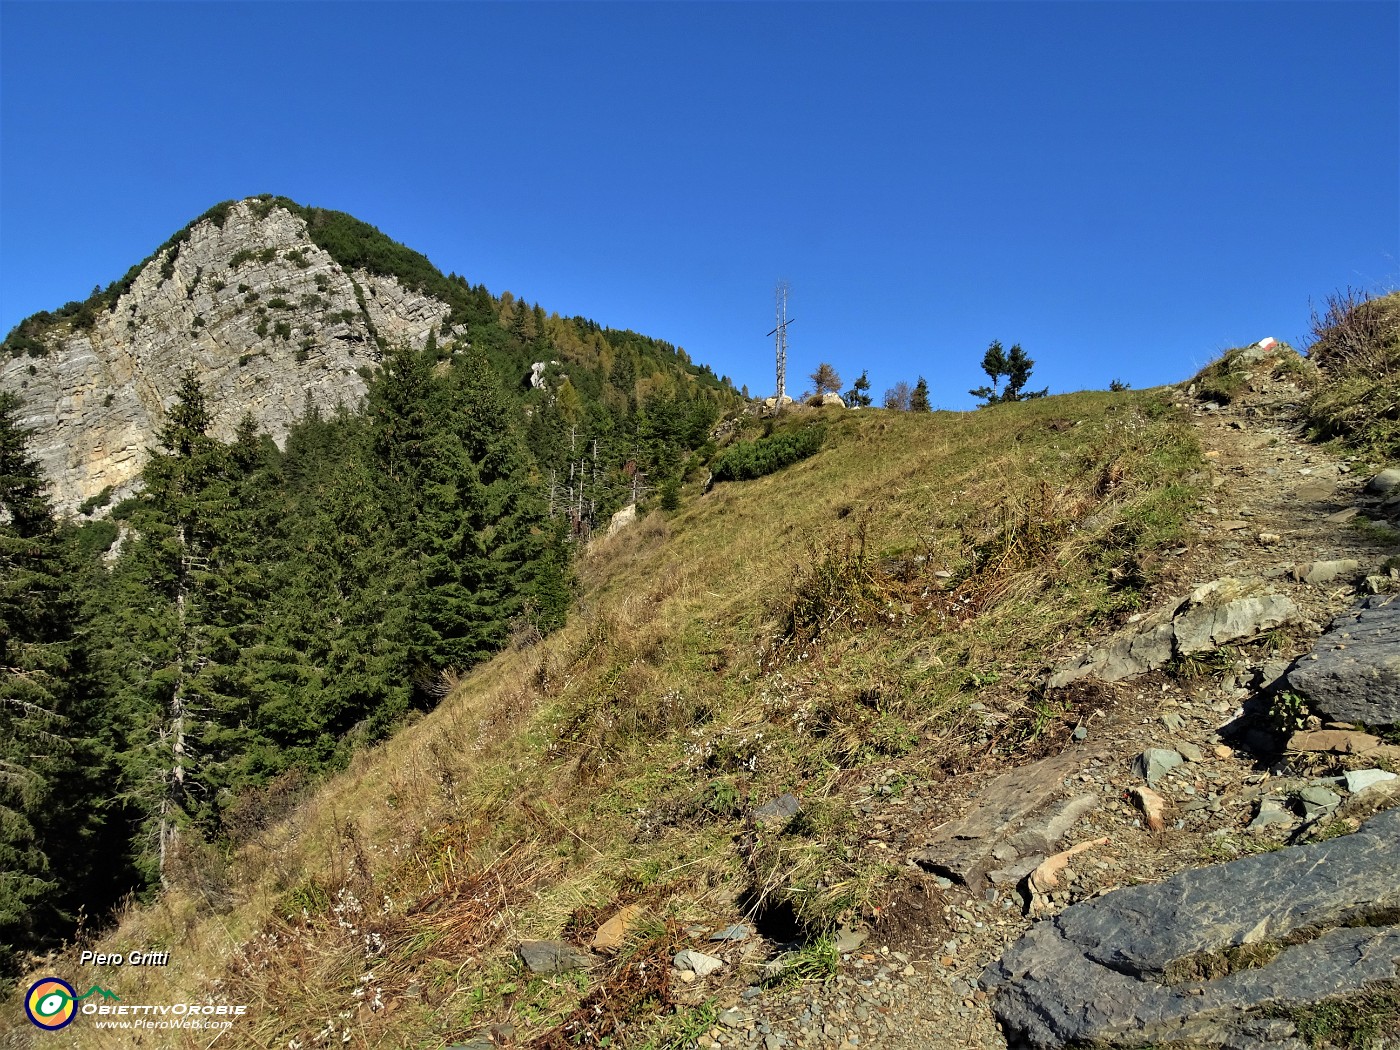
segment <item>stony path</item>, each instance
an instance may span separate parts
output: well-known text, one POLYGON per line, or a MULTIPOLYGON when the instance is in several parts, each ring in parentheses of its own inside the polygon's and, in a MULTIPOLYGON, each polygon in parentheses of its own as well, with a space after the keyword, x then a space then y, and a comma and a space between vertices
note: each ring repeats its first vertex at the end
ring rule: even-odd
MULTIPOLYGON (((1074 826, 1064 841, 1109 840, 1075 859, 1063 888, 1049 899, 1053 910, 1123 885, 1160 880, 1184 868, 1208 864, 1279 843, 1297 826, 1297 819, 1250 831, 1265 796, 1308 781, 1275 777, 1237 735, 1226 745, 1219 730, 1240 717, 1243 703, 1279 677, 1331 617, 1354 600, 1357 582, 1400 549, 1346 523, 1350 507, 1367 505, 1350 464, 1302 441, 1291 420, 1300 392, 1264 369, 1241 400, 1222 410, 1181 399, 1199 427, 1201 443, 1213 471, 1212 488, 1196 520, 1196 540, 1169 565, 1163 593, 1182 592, 1222 576, 1264 579, 1291 597, 1308 622, 1272 654, 1255 645, 1223 673, 1182 682, 1155 671, 1108 686, 1064 786, 1074 795, 1094 795, 1094 808, 1074 826), (1149 747, 1175 750, 1188 759, 1163 778, 1156 788, 1169 804, 1165 831, 1149 831, 1127 793, 1143 782, 1131 769, 1132 759, 1149 747), (1354 559, 1359 567, 1316 585, 1298 580, 1313 563, 1354 559)), ((985 774, 902 787, 899 796, 874 797, 866 808, 872 843, 908 856, 908 885, 867 941, 845 953, 835 979, 769 991, 747 988, 699 1043, 700 1047, 821 1047, 893 1050, 963 1050, 1006 1047, 978 981, 984 969, 1030 926, 1020 894, 1010 885, 979 896, 919 868, 911 859, 926 842, 933 814, 956 816, 964 800, 989 778, 985 774)))

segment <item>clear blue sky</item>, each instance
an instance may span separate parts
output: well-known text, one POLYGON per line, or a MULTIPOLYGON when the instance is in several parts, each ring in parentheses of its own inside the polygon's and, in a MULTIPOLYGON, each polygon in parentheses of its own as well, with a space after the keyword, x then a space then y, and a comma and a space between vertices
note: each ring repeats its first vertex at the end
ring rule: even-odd
POLYGON ((354 214, 429 256, 440 268, 555 309, 668 339, 755 393, 772 393, 772 288, 780 276, 792 284, 789 392, 826 360, 849 382, 867 367, 877 395, 896 380, 927 376, 937 406, 968 407, 988 341, 1020 342, 1037 364, 1033 381, 1057 391, 1104 386, 1115 376, 1138 387, 1180 380, 1220 349, 1269 335, 1304 342, 1310 302, 1343 285, 1384 291, 1400 281, 1400 3, 659 4, 2 3, 0 13, 0 330, 108 283, 215 201, 268 191, 354 214))

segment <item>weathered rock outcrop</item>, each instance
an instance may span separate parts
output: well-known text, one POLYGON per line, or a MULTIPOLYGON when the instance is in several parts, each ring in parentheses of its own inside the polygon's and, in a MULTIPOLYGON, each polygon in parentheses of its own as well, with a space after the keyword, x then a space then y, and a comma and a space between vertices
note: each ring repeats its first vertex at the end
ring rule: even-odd
POLYGON ((132 489, 172 401, 182 370, 193 365, 209 395, 218 437, 228 438, 246 411, 280 443, 309 398, 326 409, 357 403, 366 389, 359 370, 374 363, 378 341, 423 346, 432 330, 446 322, 447 305, 402 287, 396 279, 343 268, 309 238, 304 219, 280 208, 248 200, 230 206, 221 225, 209 218, 193 226, 184 240, 154 256, 123 295, 86 330, 59 328, 47 337, 48 354, 0 360, 0 387, 22 398, 21 424, 33 431, 30 450, 50 480, 57 508, 68 511, 110 486, 119 497, 132 489))
POLYGON ((1188 598, 1161 609, 1100 648, 1094 649, 1058 670, 1047 682, 1053 688, 1060 688, 1083 677, 1095 677, 1103 681, 1117 681, 1164 665, 1173 658, 1208 651, 1297 619, 1298 609, 1290 597, 1265 590, 1261 585, 1228 577, 1199 586, 1188 598))
POLYGON ((1288 686, 1308 699, 1312 708, 1333 719, 1373 726, 1400 725, 1400 599, 1383 594, 1366 598, 1357 609, 1339 616, 1317 641, 1311 654, 1305 655, 1287 672, 1288 686))
POLYGON ((1344 1000, 1376 982, 1400 981, 1400 883, 1394 876, 1400 861, 1400 810, 1389 810, 1371 819, 1353 835, 1184 872, 1158 884, 1127 888, 1070 908, 1053 919, 1036 925, 984 974, 983 986, 995 991, 994 1009, 1012 1045, 1045 1048, 1067 1045, 1132 1046, 1181 1041, 1221 1047, 1303 1047, 1290 1014, 1323 1000, 1344 1000))
POLYGON ((1040 824, 1026 825, 1026 819, 1047 809, 1064 790, 1064 778, 1074 771, 1083 755, 1069 752, 1006 772, 983 787, 963 817, 938 829, 927 847, 912 858, 923 867, 980 891, 984 875, 996 883, 1014 883, 1029 872, 1085 812, 1096 804, 1096 799, 1072 799, 1063 803, 1040 824))

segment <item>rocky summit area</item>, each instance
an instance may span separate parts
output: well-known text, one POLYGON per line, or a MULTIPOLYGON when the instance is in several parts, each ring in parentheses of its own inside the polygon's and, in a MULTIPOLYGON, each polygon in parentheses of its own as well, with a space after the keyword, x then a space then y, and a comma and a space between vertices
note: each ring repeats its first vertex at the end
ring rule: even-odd
POLYGON ((402 342, 421 348, 449 314, 446 304, 403 287, 397 279, 340 265, 308 235, 306 219, 270 202, 251 199, 231 204, 220 216, 204 218, 148 261, 110 308, 99 311, 90 326, 60 325, 45 335, 43 349, 0 359, 0 388, 22 398, 21 424, 33 432, 29 448, 51 482, 55 508, 69 513, 108 488, 117 499, 130 491, 170 407, 183 370, 193 366, 216 409, 216 436, 228 440, 245 412, 279 443, 310 401, 325 411, 356 404, 366 390, 360 369, 376 362, 380 345, 402 342))
MULTIPOLYGON (((1396 726, 1400 532, 1395 529, 1400 472, 1359 473, 1351 461, 1303 440, 1291 349, 1251 355, 1242 393, 1228 406, 1199 400, 1185 384, 1176 397, 1194 421, 1213 476, 1190 543, 1174 551, 1164 576, 1177 593, 1046 671, 1046 698, 1072 697, 1083 716, 1071 747, 1018 768, 946 777, 893 767, 861 807, 868 849, 904 858, 902 888, 866 924, 842 930, 836 976, 777 987, 726 987, 725 980, 773 953, 754 931, 692 931, 706 973, 677 956, 673 978, 718 1003, 715 1023, 695 1041, 701 1047, 939 1050, 1014 1047, 1400 1047, 1400 747, 1392 742, 1396 726)), ((988 705, 980 714, 991 726, 1005 715, 988 705)))

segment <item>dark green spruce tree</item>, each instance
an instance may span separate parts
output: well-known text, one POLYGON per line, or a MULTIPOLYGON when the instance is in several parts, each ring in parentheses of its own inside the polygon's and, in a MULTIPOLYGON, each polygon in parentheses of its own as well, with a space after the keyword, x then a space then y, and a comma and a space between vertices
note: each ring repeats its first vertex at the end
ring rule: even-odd
POLYGON ((931 412, 928 384, 924 377, 919 376, 910 398, 910 410, 916 412, 931 412))
POLYGON ((0 979, 13 972, 19 952, 49 944, 70 933, 92 873, 99 807, 103 804, 100 766, 90 724, 96 707, 89 700, 78 636, 80 616, 73 584, 78 574, 73 549, 66 545, 55 521, 38 465, 30 458, 14 394, 0 394, 0 979))
POLYGON ((121 747, 127 798, 145 813, 145 840, 141 850, 147 875, 164 879, 174 846, 191 817, 208 819, 217 805, 218 768, 238 751, 238 741, 227 736, 246 707, 232 669, 239 641, 235 626, 247 612, 232 598, 223 562, 233 500, 228 449, 211 436, 212 418, 203 392, 192 370, 181 377, 177 397, 143 473, 145 488, 130 519, 133 535, 112 574, 110 601, 101 625, 112 692, 127 737, 121 747))
POLYGON ((868 408, 872 403, 872 398, 870 394, 871 385, 868 376, 868 370, 863 370, 860 377, 855 381, 851 390, 847 392, 844 399, 848 407, 859 408, 868 408))
POLYGON ((481 493, 480 509, 474 524, 479 544, 489 561, 488 577, 497 583, 500 603, 495 615, 493 649, 505 642, 505 630, 523 615, 544 632, 562 624, 571 598, 567 548, 560 523, 550 522, 542 493, 542 480, 535 473, 497 376, 484 355, 469 351, 462 374, 461 411, 456 417, 458 433, 474 470, 481 493))
POLYGON ((1010 351, 1005 351, 1000 342, 994 339, 983 357, 982 368, 992 381, 991 386, 984 386, 968 391, 974 396, 986 399, 984 405, 1036 399, 1047 396, 1048 388, 1027 392, 1024 388, 1029 379, 1034 363, 1025 353, 1019 344, 1013 345, 1010 351), (998 391, 999 379, 1004 376, 1008 379, 1005 390, 998 391))

